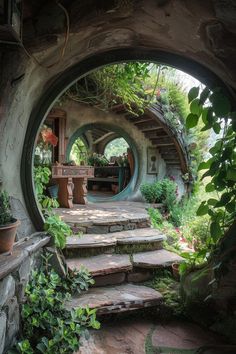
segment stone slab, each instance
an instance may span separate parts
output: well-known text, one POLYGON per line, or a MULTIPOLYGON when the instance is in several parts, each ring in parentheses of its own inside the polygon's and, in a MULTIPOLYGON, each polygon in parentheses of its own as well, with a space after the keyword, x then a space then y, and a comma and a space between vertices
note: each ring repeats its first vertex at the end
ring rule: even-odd
POLYGON ((5 305, 5 304, 8 300, 9 299, 13 297, 15 293, 15 282, 14 278, 10 275, 0 281, 0 308, 5 305))
POLYGON ((144 252, 138 253, 133 255, 133 265, 137 267, 144 268, 154 268, 165 267, 169 266, 173 263, 178 262, 182 262, 183 260, 184 259, 175 253, 162 249, 161 250, 157 250, 148 252, 144 252))
POLYGON ((79 269, 82 265, 87 268, 90 273, 94 276, 104 275, 114 273, 127 272, 132 270, 132 264, 128 255, 106 254, 96 256, 92 257, 80 258, 70 258, 66 260, 67 265, 69 269, 73 270, 74 269, 79 269))
POLYGON ((115 285, 124 283, 126 279, 126 273, 122 272, 124 273, 114 273, 105 275, 97 276, 94 278, 95 282, 94 286, 98 287, 102 286, 111 285, 115 285))
POLYGON ((152 272, 148 270, 146 272, 146 270, 142 272, 133 272, 128 274, 127 277, 127 281, 133 283, 140 283, 148 280, 152 278, 152 272))
POLYGON ((4 350, 5 342, 6 331, 7 319, 5 312, 0 312, 0 354, 2 354, 4 350))
POLYGON ((80 248, 89 248, 104 247, 108 247, 115 246, 116 244, 116 239, 114 238, 109 234, 109 236, 101 234, 87 234, 80 237, 76 236, 68 237, 66 241, 66 247, 67 249, 80 248))
POLYGON ((140 286, 131 284, 127 284, 123 285, 108 287, 103 287, 93 288, 84 294, 77 297, 71 299, 67 304, 68 309, 79 307, 88 307, 97 309, 97 314, 100 315, 130 311, 143 308, 148 307, 156 306, 160 304, 162 300, 162 295, 155 290, 144 286, 140 286))
POLYGON ((101 329, 97 331, 90 331, 90 335, 88 339, 81 338, 81 346, 79 350, 76 354, 146 354, 145 345, 146 338, 152 327, 153 323, 143 318, 140 320, 136 318, 135 320, 126 319, 124 320, 119 319, 119 321, 111 321, 103 323, 101 329))
POLYGON ((165 236, 159 233, 157 230, 149 228, 139 229, 129 230, 104 234, 86 234, 81 237, 75 236, 69 237, 67 238, 66 247, 67 249, 76 248, 85 248, 106 247, 115 246, 118 244, 133 244, 144 243, 157 242, 165 240, 165 236))
MULTIPOLYGON (((161 348, 172 348, 186 350, 197 349, 206 346, 216 346, 222 344, 222 338, 212 332, 193 323, 185 321, 173 321, 169 323, 164 325, 158 325, 154 331, 152 337, 152 343, 154 347, 161 348)), ((221 353, 224 353, 223 349, 221 353)))

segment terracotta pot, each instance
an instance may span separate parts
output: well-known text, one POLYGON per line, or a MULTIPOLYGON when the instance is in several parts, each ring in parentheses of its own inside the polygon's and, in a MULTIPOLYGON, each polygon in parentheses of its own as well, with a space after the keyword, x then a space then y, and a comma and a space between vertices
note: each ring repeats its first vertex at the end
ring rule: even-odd
POLYGON ((13 247, 13 246, 15 239, 17 228, 20 224, 20 221, 15 219, 13 219, 13 222, 9 224, 2 226, 0 226, 0 255, 1 253, 10 252, 11 254, 13 247))
POLYGON ((173 263, 172 266, 172 272, 173 276, 176 280, 180 280, 179 267, 179 263, 173 263))

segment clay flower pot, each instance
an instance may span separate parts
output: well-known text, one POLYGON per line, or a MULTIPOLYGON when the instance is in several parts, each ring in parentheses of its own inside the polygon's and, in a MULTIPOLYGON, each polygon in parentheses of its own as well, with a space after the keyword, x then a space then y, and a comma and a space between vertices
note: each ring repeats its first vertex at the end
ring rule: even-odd
POLYGON ((179 267, 179 263, 172 263, 172 273, 174 278, 179 281, 180 279, 179 267))
POLYGON ((9 252, 12 253, 13 246, 15 239, 17 228, 20 224, 20 221, 15 219, 13 219, 13 222, 3 226, 0 226, 0 254, 3 253, 9 252))

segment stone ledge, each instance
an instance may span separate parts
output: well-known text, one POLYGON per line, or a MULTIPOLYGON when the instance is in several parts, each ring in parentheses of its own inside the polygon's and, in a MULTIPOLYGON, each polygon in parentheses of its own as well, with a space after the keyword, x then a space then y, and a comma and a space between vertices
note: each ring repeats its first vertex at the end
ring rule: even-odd
POLYGON ((0 279, 5 277, 16 269, 27 257, 31 255, 44 246, 50 241, 50 237, 45 234, 47 233, 41 232, 36 232, 29 237, 22 239, 18 242, 15 243, 12 254, 6 253, 0 255, 0 279))

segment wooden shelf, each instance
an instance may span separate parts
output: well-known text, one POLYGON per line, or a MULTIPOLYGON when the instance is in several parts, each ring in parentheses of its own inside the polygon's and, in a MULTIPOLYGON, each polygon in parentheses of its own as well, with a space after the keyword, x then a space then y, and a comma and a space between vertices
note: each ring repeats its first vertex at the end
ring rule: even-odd
POLYGON ((99 182, 97 181, 106 182, 117 182, 118 184, 119 178, 117 177, 95 177, 93 178, 88 178, 88 181, 94 181, 99 182))

